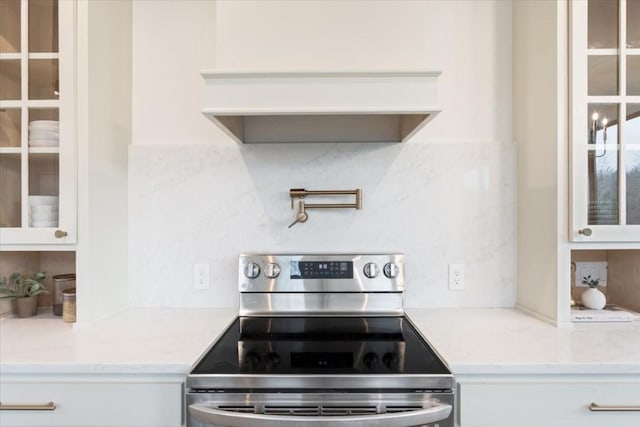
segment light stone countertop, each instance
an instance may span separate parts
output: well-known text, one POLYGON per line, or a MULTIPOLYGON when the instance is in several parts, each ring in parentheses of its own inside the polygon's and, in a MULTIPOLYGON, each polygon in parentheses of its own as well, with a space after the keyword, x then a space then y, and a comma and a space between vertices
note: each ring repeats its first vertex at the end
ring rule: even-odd
MULTIPOLYGON (((186 374, 201 354, 236 316, 237 309, 136 309, 132 308, 90 325, 73 326, 62 322, 61 318, 43 315, 30 319, 0 319, 0 374, 82 374, 101 373, 124 374, 186 374)), ((489 374, 640 374, 640 322, 599 324, 579 324, 572 328, 558 328, 511 309, 407 309, 407 314, 447 362, 456 375, 489 374)))
POLYGON ((213 309, 134 308, 125 310, 110 317, 88 325, 74 325, 64 323, 61 317, 41 314, 33 318, 26 319, 8 318, 0 320, 0 374, 34 373, 53 374, 73 374, 104 373, 127 374, 187 374, 192 365, 212 342, 237 315, 237 309, 213 309))
POLYGON ((449 309, 406 309, 407 313, 424 335, 449 364, 455 375, 470 374, 640 374, 640 321, 613 323, 575 323, 572 328, 559 328, 512 309, 449 309))

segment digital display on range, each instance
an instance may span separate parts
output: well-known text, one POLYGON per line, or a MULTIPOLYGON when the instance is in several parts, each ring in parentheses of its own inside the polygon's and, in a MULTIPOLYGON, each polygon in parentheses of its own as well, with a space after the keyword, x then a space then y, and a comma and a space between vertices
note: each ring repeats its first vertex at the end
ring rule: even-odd
POLYGON ((322 279, 326 278, 331 279, 353 279, 353 261, 290 261, 290 279, 322 279))

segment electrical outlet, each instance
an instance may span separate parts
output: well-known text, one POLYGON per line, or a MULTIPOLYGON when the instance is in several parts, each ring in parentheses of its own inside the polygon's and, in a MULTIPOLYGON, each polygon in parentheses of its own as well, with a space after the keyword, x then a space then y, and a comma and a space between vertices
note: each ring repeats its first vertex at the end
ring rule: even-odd
POLYGON ((209 289, 210 285, 209 274, 209 264, 194 264, 194 289, 200 290, 209 289))
POLYGON ((448 273, 448 282, 449 290, 455 291, 459 291, 464 290, 464 279, 465 273, 464 268, 464 264, 449 264, 448 273))

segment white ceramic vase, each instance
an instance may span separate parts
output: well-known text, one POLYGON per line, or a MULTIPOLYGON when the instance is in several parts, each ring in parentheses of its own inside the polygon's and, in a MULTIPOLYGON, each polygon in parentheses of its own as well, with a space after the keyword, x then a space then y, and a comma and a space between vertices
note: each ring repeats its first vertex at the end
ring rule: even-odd
POLYGON ((596 288, 589 288, 582 293, 581 299, 582 303, 586 308, 599 310, 604 308, 606 304, 606 297, 601 291, 596 288))

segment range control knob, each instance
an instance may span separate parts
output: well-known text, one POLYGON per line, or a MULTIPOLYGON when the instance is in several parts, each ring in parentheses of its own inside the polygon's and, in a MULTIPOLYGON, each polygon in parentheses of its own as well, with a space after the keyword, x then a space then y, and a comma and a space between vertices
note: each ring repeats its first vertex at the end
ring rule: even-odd
POLYGON ((265 265, 265 267, 264 272, 265 276, 271 279, 278 277, 280 273, 280 268, 278 264, 276 263, 269 263, 265 265))
POLYGON ((374 262, 370 262, 366 264, 365 263, 363 270, 364 275, 368 278, 373 278, 377 277, 379 270, 377 264, 373 263, 374 262))
POLYGON ((383 355, 383 361, 384 365, 388 367, 389 369, 393 369, 397 368, 399 360, 398 354, 394 352, 388 352, 383 355))
POLYGON ((255 352, 251 351, 246 354, 245 358, 245 362, 247 366, 251 369, 256 369, 260 364, 261 359, 259 354, 255 352))
POLYGON ((260 268, 258 264, 251 262, 250 262, 245 266, 244 271, 244 273, 247 278, 253 279, 259 276, 260 272, 260 268))
POLYGON ((383 269, 384 273, 384 275, 388 278, 392 278, 392 279, 398 276, 399 272, 399 267, 394 262, 390 262, 385 265, 383 269))
POLYGON ((372 352, 371 352, 364 354, 363 361, 364 365, 368 368, 371 369, 375 368, 377 365, 379 360, 377 354, 372 352))
POLYGON ((281 360, 280 356, 278 353, 274 352, 269 352, 265 357, 265 362, 268 368, 274 368, 276 367, 280 364, 281 360))

